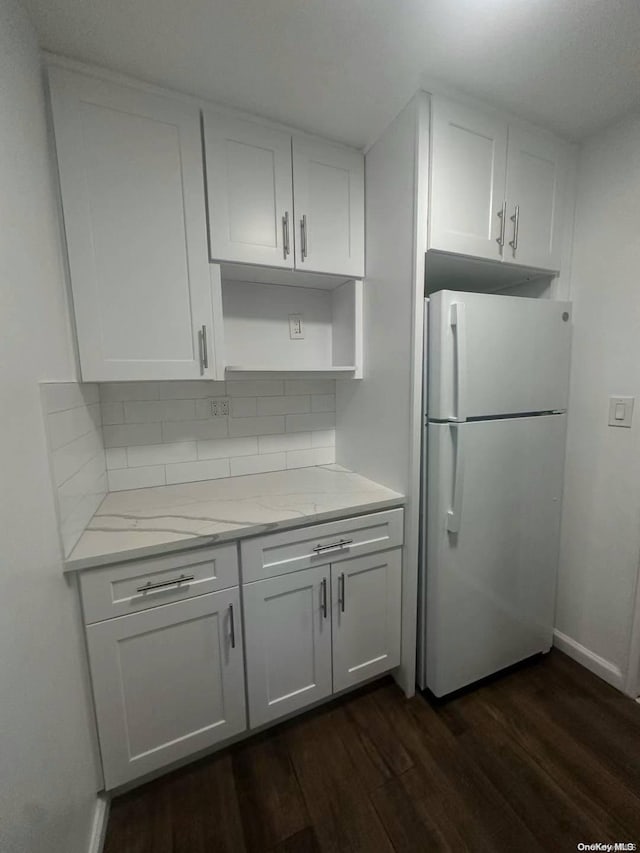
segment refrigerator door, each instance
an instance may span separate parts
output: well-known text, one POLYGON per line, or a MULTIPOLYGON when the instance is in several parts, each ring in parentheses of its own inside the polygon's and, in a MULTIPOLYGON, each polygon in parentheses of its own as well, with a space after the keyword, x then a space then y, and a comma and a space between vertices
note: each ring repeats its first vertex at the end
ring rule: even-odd
POLYGON ((428 415, 430 420, 464 420, 471 418, 561 410, 567 409, 571 327, 571 304, 546 300, 484 294, 441 291, 430 297, 428 377, 429 382, 428 415))
POLYGON ((436 696, 445 695, 551 646, 557 566, 566 415, 551 415, 454 424, 428 424, 428 454, 429 458, 426 612, 426 684, 436 696))

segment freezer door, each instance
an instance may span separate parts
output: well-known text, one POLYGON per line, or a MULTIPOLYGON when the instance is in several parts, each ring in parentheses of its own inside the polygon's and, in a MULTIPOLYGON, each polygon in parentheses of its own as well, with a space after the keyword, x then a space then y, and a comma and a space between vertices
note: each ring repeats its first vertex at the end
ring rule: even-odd
POLYGON ((553 415, 455 424, 428 424, 429 482, 428 487, 426 663, 427 685, 436 696, 444 695, 552 646, 566 415, 553 415))
POLYGON ((429 381, 428 414, 430 420, 464 420, 471 418, 567 409, 571 329, 571 304, 549 300, 447 291, 441 291, 431 296, 429 310, 428 377, 429 381))

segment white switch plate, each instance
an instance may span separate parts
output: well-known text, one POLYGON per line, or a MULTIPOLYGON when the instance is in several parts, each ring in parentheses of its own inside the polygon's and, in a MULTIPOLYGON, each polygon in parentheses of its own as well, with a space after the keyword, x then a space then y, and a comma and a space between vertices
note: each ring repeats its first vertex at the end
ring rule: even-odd
POLYGON ((304 339, 305 335, 304 330, 303 314, 289 314, 289 321, 290 339, 294 340, 297 339, 304 339))
POLYGON ((609 426, 630 428, 632 424, 632 420, 634 401, 634 397, 609 397, 609 426))

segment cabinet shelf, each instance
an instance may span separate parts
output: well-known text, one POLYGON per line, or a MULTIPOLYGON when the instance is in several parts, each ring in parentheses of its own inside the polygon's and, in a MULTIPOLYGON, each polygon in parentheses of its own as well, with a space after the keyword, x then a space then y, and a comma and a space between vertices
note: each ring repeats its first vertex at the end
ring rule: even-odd
POLYGON ((333 281, 333 288, 291 286, 287 283, 278 283, 277 270, 270 271, 268 282, 251 280, 256 277, 254 268, 245 268, 247 279, 242 281, 235 266, 231 279, 227 277, 227 265, 212 265, 212 286, 221 322, 216 340, 217 360, 224 368, 218 378, 222 379, 229 375, 266 374, 306 374, 362 378, 362 337, 363 283, 359 280, 333 281), (291 338, 290 319, 293 314, 302 324, 302 338, 291 338))

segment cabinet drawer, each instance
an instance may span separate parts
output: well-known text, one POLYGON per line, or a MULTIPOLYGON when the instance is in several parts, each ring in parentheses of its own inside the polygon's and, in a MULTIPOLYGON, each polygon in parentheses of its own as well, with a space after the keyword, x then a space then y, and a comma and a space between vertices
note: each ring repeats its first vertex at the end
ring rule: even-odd
POLYGON ((88 624, 238 585, 239 579, 236 544, 229 544, 215 547, 193 550, 164 557, 143 559, 98 569, 87 570, 81 574, 80 581, 85 621, 88 624))
POLYGON ((326 563, 333 563, 354 556, 397 547, 403 544, 403 508, 391 510, 267 535, 246 540, 241 543, 243 582, 249 582, 288 573, 326 563))

